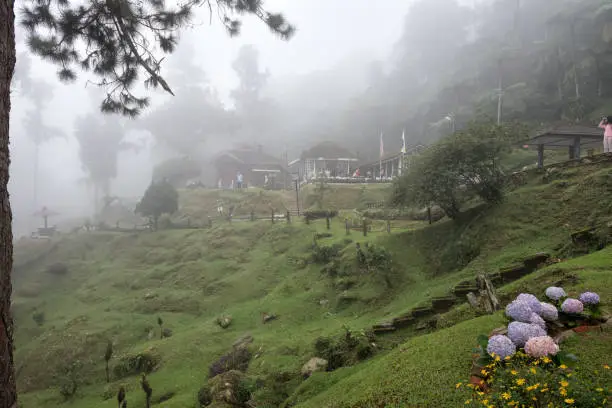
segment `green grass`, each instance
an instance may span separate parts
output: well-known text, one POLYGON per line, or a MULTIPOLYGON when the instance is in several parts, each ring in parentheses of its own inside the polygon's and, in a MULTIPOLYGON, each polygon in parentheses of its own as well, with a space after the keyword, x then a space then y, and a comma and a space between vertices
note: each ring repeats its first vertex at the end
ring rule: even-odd
MULTIPOLYGON (((343 291, 333 285, 338 282, 321 272, 321 265, 304 265, 316 232, 327 232, 324 219, 306 225, 301 221, 288 225, 266 221, 216 224, 212 229, 163 231, 142 233, 97 233, 69 235, 44 243, 21 242, 16 245, 13 310, 16 324, 16 358, 21 399, 25 407, 76 406, 80 408, 116 406, 112 394, 120 384, 127 384, 130 406, 144 406, 144 395, 134 377, 105 384, 103 355, 108 338, 114 341, 116 356, 152 348, 162 356, 161 367, 149 377, 155 396, 173 392, 174 396, 159 406, 171 408, 194 407, 197 390, 206 382, 209 364, 228 350, 237 338, 249 332, 254 338, 253 350, 257 355, 247 373, 254 378, 282 372, 295 374, 312 355, 316 337, 340 335, 344 326, 360 330, 426 303, 433 296, 446 295, 455 284, 480 272, 493 272, 537 251, 552 251, 568 241, 570 232, 586 227, 606 225, 612 218, 611 169, 605 163, 592 166, 561 168, 551 180, 543 181, 542 174, 533 172, 525 186, 509 194, 506 201, 496 208, 472 207, 458 223, 445 220, 430 226, 417 222, 396 222, 391 236, 384 231, 384 222, 377 222, 366 238, 357 230, 345 235, 343 216, 331 220, 332 237, 319 240, 321 245, 341 244, 340 261, 349 266, 355 262, 355 242, 371 242, 385 247, 392 255, 395 268, 390 289, 376 276, 351 274, 355 286, 343 291), (55 385, 54 373, 64 362, 73 359, 84 360, 83 384, 74 400, 63 404, 55 385), (174 332, 172 338, 147 340, 147 330, 154 329, 158 335, 157 316, 174 332), (57 276, 44 271, 54 262, 65 262, 70 272, 57 276), (230 314, 234 323, 225 331, 215 324, 216 317, 230 314), (262 312, 278 314, 279 319, 265 325, 260 321, 262 312), (36 310, 45 314, 45 323, 39 327, 31 317, 36 310), (352 302, 340 302, 348 296, 352 302)), ((303 382, 296 380, 282 392, 291 394, 289 401, 305 407, 456 407, 466 396, 454 390, 454 384, 467 376, 475 337, 503 323, 501 314, 476 318, 467 307, 461 306, 443 316, 446 329, 418 337, 410 329, 379 340, 381 352, 369 361, 327 373, 320 373, 303 382)), ((547 268, 500 289, 503 298, 525 290, 539 295, 547 285, 574 275, 568 290, 596 289, 607 302, 612 298, 612 276, 607 269, 612 253, 606 250, 547 268)), ((182 213, 204 218, 209 204, 214 206, 218 197, 236 200, 243 209, 291 199, 291 192, 240 193, 193 191, 182 194, 182 213)), ((335 187, 326 205, 351 210, 385 195, 387 190, 377 185, 335 187)), ((594 339, 588 343, 573 342, 586 361, 599 362, 611 343, 594 339)), ((276 405, 259 401, 262 408, 276 405)))

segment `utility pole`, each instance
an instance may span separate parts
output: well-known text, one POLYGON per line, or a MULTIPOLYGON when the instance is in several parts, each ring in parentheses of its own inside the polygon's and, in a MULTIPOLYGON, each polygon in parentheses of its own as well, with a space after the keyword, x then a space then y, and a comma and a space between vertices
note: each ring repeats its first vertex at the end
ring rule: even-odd
POLYGON ((500 58, 498 62, 498 95, 497 118, 497 125, 501 125, 502 114, 503 94, 504 94, 503 89, 503 85, 502 62, 502 58, 500 58))
POLYGON ((295 182, 296 200, 297 214, 299 217, 300 213, 299 194, 299 179, 296 179, 295 182))

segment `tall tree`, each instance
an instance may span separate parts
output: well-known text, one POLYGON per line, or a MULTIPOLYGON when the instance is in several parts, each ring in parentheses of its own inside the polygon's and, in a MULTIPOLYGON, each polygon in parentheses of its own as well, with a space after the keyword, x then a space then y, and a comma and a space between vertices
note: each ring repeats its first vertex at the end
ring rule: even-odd
POLYGON ((237 109, 243 111, 247 111, 254 108, 256 104, 260 101, 260 93, 263 87, 266 83, 269 76, 269 72, 260 70, 259 61, 259 51, 252 45, 243 45, 240 50, 237 57, 232 66, 239 80, 239 84, 238 88, 232 91, 231 94, 236 104, 237 109))
MULTIPOLYGON (((78 69, 90 71, 100 78, 100 83, 107 88, 107 97, 102 101, 101 108, 104 112, 119 112, 132 117, 148 104, 148 98, 135 96, 131 90, 139 79, 141 71, 146 72, 146 85, 159 86, 171 94, 171 89, 161 74, 161 60, 150 39, 165 53, 172 53, 177 42, 177 32, 188 23, 195 6, 215 7, 230 35, 239 34, 240 20, 231 16, 247 13, 258 17, 276 33, 287 40, 295 30, 280 14, 266 12, 263 7, 263 0, 193 0, 176 9, 169 9, 163 1, 155 0, 136 1, 132 0, 88 0, 76 3, 65 0, 29 0, 23 10, 23 24, 29 31, 28 42, 32 51, 58 65, 60 80, 74 80, 78 69)), ((12 216, 7 186, 9 179, 9 137, 10 87, 16 61, 14 0, 2 0, 0 4, 0 108, 0 239, 2 243, 0 250, 0 408, 15 408, 17 404, 13 358, 13 325, 10 311, 11 297, 12 241, 12 216)))

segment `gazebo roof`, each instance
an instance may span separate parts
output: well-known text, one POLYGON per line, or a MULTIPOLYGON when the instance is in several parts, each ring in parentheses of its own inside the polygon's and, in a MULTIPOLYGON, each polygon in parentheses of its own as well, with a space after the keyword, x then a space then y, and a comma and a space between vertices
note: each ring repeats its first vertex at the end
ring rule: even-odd
POLYGON ((558 149, 567 148, 573 146, 576 138, 580 138, 580 147, 594 147, 601 143, 603 135, 602 130, 598 128, 585 126, 563 126, 542 132, 521 144, 537 149, 538 145, 542 145, 548 149, 558 149))

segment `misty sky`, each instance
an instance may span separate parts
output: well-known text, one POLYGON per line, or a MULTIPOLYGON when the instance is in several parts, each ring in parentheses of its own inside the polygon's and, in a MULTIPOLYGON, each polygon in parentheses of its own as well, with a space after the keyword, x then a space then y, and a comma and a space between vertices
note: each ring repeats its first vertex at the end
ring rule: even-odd
MULTIPOLYGON (((231 66, 241 45, 252 44, 259 50, 261 65, 269 70, 273 78, 331 68, 344 59, 357 55, 382 60, 387 59, 393 46, 400 37, 403 20, 410 6, 411 0, 381 0, 374 3, 370 0, 266 0, 268 10, 282 12, 298 29, 292 41, 285 42, 274 36, 263 23, 253 17, 245 18, 241 37, 229 38, 220 22, 214 18, 210 25, 207 9, 200 10, 193 27, 185 32, 184 37, 193 47, 196 60, 206 73, 209 83, 217 89, 224 103, 231 104, 228 92, 238 84, 231 66)), ((96 108, 85 87, 86 77, 80 77, 75 84, 63 85, 56 80, 54 67, 34 57, 33 70, 38 77, 47 79, 55 85, 55 98, 45 112, 47 123, 62 128, 68 135, 67 140, 55 140, 44 145, 41 150, 41 179, 40 204, 46 204, 64 213, 79 215, 87 212, 87 191, 83 182, 84 176, 77 155, 78 146, 72 134, 75 117, 96 108)), ((13 163, 12 168, 11 193, 17 221, 29 218, 33 210, 31 202, 32 186, 31 164, 34 150, 31 142, 23 132, 22 120, 26 102, 14 93, 11 129, 13 163)), ((138 154, 126 153, 129 157, 120 159, 118 180, 112 188, 118 195, 138 197, 149 182, 152 165, 149 152, 138 154)), ((153 94, 153 103, 161 103, 167 96, 156 90, 153 94)))

